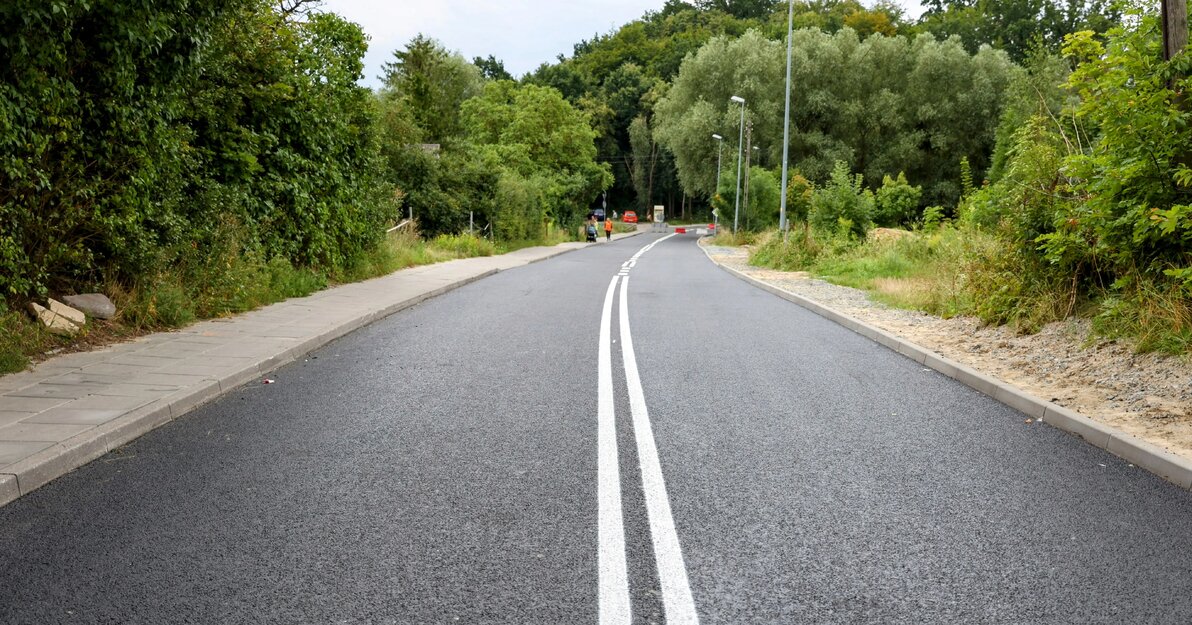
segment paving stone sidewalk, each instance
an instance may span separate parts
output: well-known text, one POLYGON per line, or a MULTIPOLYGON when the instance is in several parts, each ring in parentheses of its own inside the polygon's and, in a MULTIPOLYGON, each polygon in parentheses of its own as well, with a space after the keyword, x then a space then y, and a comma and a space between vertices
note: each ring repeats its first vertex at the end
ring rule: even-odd
POLYGON ((306 297, 292 299, 229 318, 204 321, 175 332, 157 333, 95 351, 56 356, 22 373, 0 376, 0 506, 7 503, 240 385, 263 378, 265 374, 343 335, 404 308, 486 276, 591 245, 586 243, 566 243, 555 246, 527 248, 499 256, 466 259, 407 269, 380 278, 331 288, 306 297))

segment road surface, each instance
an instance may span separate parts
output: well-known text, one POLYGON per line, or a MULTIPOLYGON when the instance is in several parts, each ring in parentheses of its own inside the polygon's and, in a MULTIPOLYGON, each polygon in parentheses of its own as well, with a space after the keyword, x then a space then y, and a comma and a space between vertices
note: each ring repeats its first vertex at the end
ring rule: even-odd
POLYGON ((1192 495, 1055 429, 1025 422, 1022 414, 713 267, 689 235, 651 234, 605 243, 490 277, 391 316, 275 372, 275 385, 250 384, 0 509, 0 623, 1187 623, 1192 617, 1192 495))

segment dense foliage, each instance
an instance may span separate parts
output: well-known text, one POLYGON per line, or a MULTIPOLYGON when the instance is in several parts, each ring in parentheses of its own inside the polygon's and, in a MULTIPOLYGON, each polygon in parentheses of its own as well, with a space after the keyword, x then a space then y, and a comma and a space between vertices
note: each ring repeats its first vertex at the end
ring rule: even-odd
POLYGON ((0 120, 0 269, 0 289, 10 299, 113 282, 129 286, 176 266, 192 268, 246 255, 329 269, 342 266, 377 241, 389 196, 377 174, 371 95, 357 84, 366 42, 359 28, 333 15, 317 14, 291 20, 261 2, 204 2, 150 3, 59 1, 47 3, 18 0, 0 7, 0 120))
MULTIPOLYGON (((873 184, 904 171, 906 178, 922 188, 924 202, 955 204, 960 192, 958 164, 963 157, 984 172, 993 147, 1002 94, 1013 73, 1013 65, 999 52, 986 48, 970 56, 956 40, 939 42, 927 34, 916 37, 872 37, 862 40, 849 28, 830 35, 817 30, 797 30, 793 39, 791 164, 812 181, 826 182, 837 161, 843 161, 873 184)), ((732 137, 740 125, 738 105, 729 101, 732 94, 745 98, 746 123, 752 125, 753 143, 774 163, 781 155, 783 92, 771 86, 783 84, 785 52, 779 42, 767 40, 757 30, 735 39, 716 37, 685 62, 668 93, 656 106, 656 135, 675 156, 679 178, 688 193, 710 193, 716 162, 712 133, 732 137)))

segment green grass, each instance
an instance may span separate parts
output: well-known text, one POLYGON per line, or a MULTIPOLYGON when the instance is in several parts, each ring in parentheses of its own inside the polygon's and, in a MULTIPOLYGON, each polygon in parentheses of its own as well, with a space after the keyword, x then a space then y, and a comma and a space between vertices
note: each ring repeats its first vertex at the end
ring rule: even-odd
POLYGON ((971 262, 974 244, 969 233, 964 235, 955 230, 941 229, 931 233, 904 233, 859 241, 837 234, 795 228, 784 243, 776 232, 763 235, 751 256, 750 264, 790 271, 806 271, 826 281, 867 291, 874 299, 895 307, 918 310, 946 317, 970 312, 971 299, 963 287, 968 279, 965 269, 971 262))
POLYGON ((709 239, 709 243, 713 245, 727 247, 733 247, 756 244, 760 239, 756 233, 745 231, 741 231, 734 233, 726 229, 722 229, 709 239))
MULTIPOLYGON (((973 315, 987 323, 1010 326, 1019 333, 1033 333, 1048 323, 1074 316, 1092 319, 1095 336, 1127 340, 1138 350, 1185 356, 1192 351, 1192 300, 1185 286, 1151 277, 1132 276, 1115 286, 1090 294, 1077 289, 1073 279, 1059 274, 1052 267, 1029 264, 1031 260, 993 234, 974 228, 946 226, 928 232, 894 233, 885 230, 884 236, 857 242, 831 233, 794 229, 785 243, 776 233, 762 234, 750 256, 750 264, 788 271, 805 271, 826 281, 867 291, 873 299, 894 307, 917 310, 938 316, 973 315)), ((713 239, 717 244, 733 244, 732 235, 724 234, 713 239)))
POLYGON ((48 348, 50 342, 53 338, 47 333, 41 332, 31 320, 26 315, 15 312, 5 312, 0 317, 0 373, 9 373, 22 370, 29 365, 29 355, 48 348))

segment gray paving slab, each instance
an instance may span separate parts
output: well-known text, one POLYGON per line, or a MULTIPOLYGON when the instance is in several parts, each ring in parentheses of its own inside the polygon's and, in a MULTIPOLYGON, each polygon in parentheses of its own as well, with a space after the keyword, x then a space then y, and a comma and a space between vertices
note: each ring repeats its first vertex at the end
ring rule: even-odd
POLYGON ((199 383, 210 378, 210 375, 204 375, 177 373, 167 373, 156 371, 140 375, 136 377, 137 383, 154 386, 153 385, 173 386, 181 388, 199 383))
POLYGON ((214 346, 220 345, 226 342, 226 338, 221 338, 222 333, 226 333, 226 328, 221 328, 203 323, 200 323, 178 331, 179 338, 170 344, 195 346, 195 349, 204 349, 214 346))
POLYGON ((0 411, 7 412, 41 412, 72 401, 67 398, 41 397, 25 397, 5 395, 0 397, 0 411))
POLYGON ((22 380, 9 380, 7 375, 6 377, 0 377, 0 395, 23 388, 31 384, 30 382, 26 382, 22 380))
POLYGON ((92 429, 94 425, 82 424, 50 424, 28 423, 19 423, 4 427, 0 427, 0 441, 13 442, 51 442, 55 443, 63 441, 92 429))
POLYGON ((310 333, 310 329, 296 326, 284 325, 286 326, 275 326, 269 329, 261 331, 258 335, 269 338, 277 338, 300 339, 306 338, 310 333))
POLYGON ((10 397, 36 397, 66 399, 77 399, 89 395, 97 386, 89 384, 54 383, 55 377, 44 382, 4 394, 10 397))
POLYGON ((0 394, 6 393, 12 390, 18 390, 38 383, 44 380, 60 374, 57 370, 52 372, 37 370, 31 371, 24 371, 4 376, 0 379, 4 382, 4 386, 0 388, 0 394))
POLYGON ((0 427, 18 423, 37 414, 36 412, 3 411, 0 411, 0 427))
POLYGON ((74 371, 67 373, 62 373, 47 379, 44 383, 48 384, 65 385, 74 385, 100 388, 120 383, 128 379, 126 376, 112 375, 92 373, 83 373, 79 371, 74 371))
POLYGON ((156 367, 138 365, 124 364, 115 364, 107 362, 101 362, 101 363, 90 365, 79 370, 80 373, 116 376, 126 378, 137 375, 148 373, 153 371, 156 367))
POLYGON ((201 354, 215 346, 220 345, 224 341, 212 341, 204 337, 194 337, 202 340, 192 340, 193 335, 179 335, 179 337, 167 342, 155 344, 146 349, 144 353, 153 354, 173 354, 184 358, 194 354, 201 354))
POLYGON ((118 409, 63 408, 57 408, 37 414, 24 420, 24 423, 87 425, 96 425, 108 422, 126 413, 128 410, 118 409))
POLYGON ((152 353, 136 352, 134 353, 122 354, 107 361, 108 363, 156 368, 167 366, 176 362, 180 357, 174 356, 157 355, 152 353))
POLYGON ((73 401, 57 408, 66 409, 81 408, 101 410, 122 410, 127 412, 164 396, 163 392, 146 390, 143 394, 132 396, 110 396, 94 395, 73 401))
POLYGON ((227 356, 207 356, 201 359, 188 359, 161 369, 157 372, 165 374, 178 374, 207 377, 229 369, 238 370, 254 363, 257 359, 246 356, 241 357, 227 356))
POLYGON ((211 356, 255 359, 261 359, 287 350, 298 342, 293 339, 271 338, 255 338, 254 340, 231 343, 212 350, 206 353, 211 356))
POLYGON ((115 345, 99 351, 70 353, 57 356, 51 361, 46 362, 38 369, 54 368, 82 368, 89 365, 104 361, 115 353, 120 353, 127 348, 123 347, 119 345, 115 345))
POLYGON ((9 441, 0 441, 0 469, 45 449, 55 444, 51 442, 31 442, 9 441))

